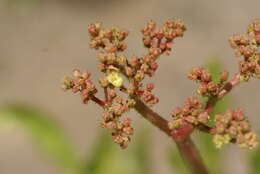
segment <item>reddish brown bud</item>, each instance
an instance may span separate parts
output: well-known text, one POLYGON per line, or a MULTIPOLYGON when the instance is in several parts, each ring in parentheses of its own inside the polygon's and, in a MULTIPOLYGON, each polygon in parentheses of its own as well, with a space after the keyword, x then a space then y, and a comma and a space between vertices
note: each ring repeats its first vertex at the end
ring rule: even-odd
POLYGON ((221 71, 220 78, 220 82, 222 83, 226 81, 227 81, 229 74, 227 71, 223 71, 222 73, 221 71))
POLYGON ((204 113, 200 113, 198 117, 198 121, 204 124, 207 124, 209 120, 209 116, 207 112, 202 112, 204 113))
POLYGON ((146 83, 146 88, 148 91, 152 91, 154 88, 154 84, 152 83, 148 83, 147 85, 146 83))
POLYGON ((81 75, 81 74, 80 70, 75 69, 73 72, 73 76, 76 77, 80 77, 81 75))

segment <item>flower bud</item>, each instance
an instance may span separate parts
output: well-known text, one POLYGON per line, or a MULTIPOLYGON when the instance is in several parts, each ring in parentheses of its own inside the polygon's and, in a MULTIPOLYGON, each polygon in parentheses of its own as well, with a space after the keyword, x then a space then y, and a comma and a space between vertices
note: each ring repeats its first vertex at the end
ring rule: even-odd
POLYGON ((229 74, 227 71, 222 71, 220 74, 220 82, 222 83, 226 81, 227 81, 229 74))

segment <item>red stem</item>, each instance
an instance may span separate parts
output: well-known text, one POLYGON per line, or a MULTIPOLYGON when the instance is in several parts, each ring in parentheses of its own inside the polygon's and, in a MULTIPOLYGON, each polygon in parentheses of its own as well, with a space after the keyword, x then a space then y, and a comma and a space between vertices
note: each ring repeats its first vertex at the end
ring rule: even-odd
POLYGON ((105 102, 108 102, 109 101, 108 94, 107 87, 104 88, 105 102))
POLYGON ((209 114, 212 112, 218 100, 218 98, 214 97, 211 98, 210 97, 206 104, 205 108, 205 112, 207 112, 209 114))
POLYGON ((240 83, 240 78, 239 74, 236 74, 233 79, 232 79, 228 82, 226 83, 224 87, 219 93, 217 97, 213 97, 209 98, 209 99, 206 105, 205 110, 209 115, 213 110, 217 102, 227 94, 235 87, 240 83))
POLYGON ((171 136, 171 131, 168 126, 168 121, 166 120, 157 113, 155 112, 150 108, 145 105, 140 99, 136 98, 135 101, 136 101, 135 108, 136 111, 149 121, 155 126, 165 133, 169 136, 171 136))
POLYGON ((150 108, 145 105, 140 99, 136 98, 135 99, 136 103, 135 108, 138 113, 139 113, 150 122, 155 126, 165 133, 169 136, 173 138, 174 142, 175 141, 180 152, 182 157, 190 169, 192 174, 208 174, 208 173, 207 169, 203 163, 203 162, 197 149, 190 138, 189 133, 190 135, 190 131, 181 130, 184 134, 184 132, 188 134, 182 136, 185 136, 185 138, 179 138, 173 137, 173 131, 170 130, 168 126, 168 121, 166 120, 157 113, 155 112, 150 108))
MULTIPOLYGON (((219 93, 217 96, 218 97, 213 97, 209 98, 208 102, 206 104, 205 109, 205 113, 206 111, 209 115, 212 112, 217 102, 230 92, 230 91, 240 83, 240 78, 239 74, 236 74, 230 81, 226 83, 224 87, 219 93)), ((210 127, 203 125, 199 125, 198 127, 201 131, 206 132, 211 134, 215 134, 215 129, 214 127, 210 127)))
POLYGON ((93 94, 92 96, 91 94, 90 99, 102 107, 103 107, 107 104, 106 103, 95 96, 93 94))
POLYGON ((237 74, 233 77, 234 78, 229 81, 229 83, 228 81, 224 87, 225 88, 221 91, 220 92, 218 95, 218 99, 221 99, 222 98, 227 94, 236 86, 240 83, 240 76, 241 75, 237 74))
POLYGON ((184 160, 187 164, 188 168, 189 167, 193 174, 207 174, 208 172, 204 165, 202 160, 200 156, 199 157, 199 152, 195 145, 194 144, 190 137, 189 137, 185 139, 185 141, 180 142, 176 142, 179 149, 181 155, 184 160))

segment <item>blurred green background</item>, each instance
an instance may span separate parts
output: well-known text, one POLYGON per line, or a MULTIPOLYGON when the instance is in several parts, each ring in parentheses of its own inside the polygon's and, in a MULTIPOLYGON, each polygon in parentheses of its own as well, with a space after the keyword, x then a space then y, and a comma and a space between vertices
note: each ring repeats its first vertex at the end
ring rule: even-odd
MULTIPOLYGON (((221 70, 229 70, 232 75, 237 71, 237 59, 233 58, 233 51, 226 40, 234 33, 244 33, 247 26, 252 19, 259 17, 260 0, 244 1, 240 0, 220 1, 156 0, 50 0, 0 0, 0 83, 0 174, 47 174, 119 174, 146 173, 151 174, 162 173, 167 174, 174 173, 187 174, 188 170, 183 163, 172 140, 153 127, 145 120, 141 118, 134 112, 128 113, 132 117, 135 130, 135 135, 128 149, 122 150, 115 145, 108 134, 99 127, 102 110, 94 104, 85 105, 81 104, 80 98, 69 93, 64 93, 60 88, 61 79, 75 68, 93 72, 93 78, 99 77, 96 67, 95 51, 88 49, 88 41, 87 28, 88 24, 101 20, 105 26, 119 26, 130 30, 130 34, 127 40, 129 47, 126 55, 142 55, 145 51, 142 47, 140 30, 148 20, 153 19, 160 24, 170 18, 181 18, 186 23, 188 30, 182 39, 175 40, 173 55, 169 57, 162 57, 159 62, 160 66, 153 80, 156 86, 155 93, 160 99, 160 103, 153 108, 169 120, 171 111, 175 106, 182 105, 185 98, 195 93, 196 84, 186 79, 186 75, 191 67, 205 65, 214 73, 217 80, 217 72, 221 70)), ((260 173, 260 150, 250 151, 240 149, 234 145, 229 145, 217 151, 211 142, 211 137, 200 133, 195 133, 193 138, 201 151, 203 159, 210 169, 211 173, 238 174, 255 174, 260 173)), ((215 112, 221 112, 228 108, 242 107, 253 125, 253 129, 260 133, 259 126, 260 122, 259 92, 260 81, 252 80, 247 84, 243 84, 232 92, 230 97, 220 102, 215 112)))

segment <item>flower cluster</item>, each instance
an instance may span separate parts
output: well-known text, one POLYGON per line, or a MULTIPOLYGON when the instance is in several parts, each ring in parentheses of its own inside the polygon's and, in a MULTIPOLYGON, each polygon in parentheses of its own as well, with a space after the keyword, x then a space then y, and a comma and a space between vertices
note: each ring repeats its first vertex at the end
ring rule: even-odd
POLYGON ((168 56, 171 51, 171 47, 173 40, 177 37, 182 37, 184 32, 187 29, 182 21, 174 21, 168 20, 161 29, 156 30, 156 23, 153 21, 148 22, 147 26, 142 30, 143 36, 143 42, 145 47, 149 48, 149 55, 151 60, 152 58, 152 61, 157 58, 160 54, 164 53, 168 56))
POLYGON ((251 128, 249 123, 246 119, 241 109, 237 109, 235 110, 229 110, 227 111, 223 114, 218 114, 215 116, 216 128, 216 133, 214 136, 214 142, 218 148, 227 143, 232 142, 239 144, 242 147, 254 148, 258 145, 257 141, 256 134, 251 131, 251 128))
POLYGON ((194 126, 192 127, 196 127, 198 124, 202 124, 206 125, 207 124, 209 120, 209 116, 208 113, 203 111, 203 106, 199 101, 198 99, 194 97, 191 97, 186 100, 185 104, 182 108, 178 107, 176 107, 174 111, 171 114, 172 116, 172 120, 168 123, 169 128, 173 130, 174 129, 179 128, 187 124, 190 124, 194 126))
POLYGON ((191 70, 187 77, 199 84, 197 91, 198 96, 207 97, 208 99, 204 107, 195 97, 188 98, 185 104, 182 108, 178 107, 172 112, 172 120, 168 122, 169 128, 177 134, 182 134, 177 131, 183 131, 181 127, 190 126, 214 135, 214 140, 213 140, 217 147, 220 147, 224 144, 230 143, 230 142, 239 144, 242 147, 254 148, 258 144, 256 134, 252 132, 249 124, 241 110, 228 111, 224 114, 217 114, 215 117, 215 126, 211 127, 208 124, 209 120, 209 116, 218 101, 228 93, 242 80, 249 80, 250 77, 255 77, 260 78, 260 51, 259 47, 260 43, 260 19, 256 19, 248 28, 248 35, 234 35, 230 40, 231 45, 236 51, 236 56, 243 56, 244 60, 240 62, 239 74, 234 76, 230 81, 228 81, 229 73, 225 71, 221 72, 217 81, 213 81, 211 73, 202 67, 196 67, 191 70))
POLYGON ((235 49, 237 51, 235 53, 237 57, 243 56, 243 60, 239 62, 239 68, 240 72, 241 80, 246 81, 247 81, 252 77, 260 78, 260 47, 259 49, 260 43, 260 19, 255 19, 249 26, 247 30, 247 34, 243 35, 235 35, 230 38, 230 43, 231 47, 235 49))
POLYGON ((228 78, 228 72, 224 71, 220 73, 220 78, 218 83, 216 83, 212 81, 212 77, 210 73, 208 71, 201 67, 196 67, 195 69, 194 67, 188 75, 188 79, 193 80, 199 83, 199 88, 197 89, 197 93, 201 96, 213 97, 218 95, 219 93, 223 88, 228 78))
POLYGON ((143 81, 146 76, 151 77, 154 75, 158 67, 156 60, 163 54, 169 55, 171 49, 172 43, 175 38, 183 36, 183 32, 186 30, 182 21, 172 21, 168 20, 163 26, 163 27, 157 30, 155 22, 151 21, 145 27, 142 31, 144 45, 148 50, 146 54, 140 57, 134 56, 128 58, 122 53, 128 48, 124 41, 128 35, 128 31, 118 28, 103 28, 101 23, 92 24, 88 26, 88 30, 90 37, 90 47, 98 51, 97 57, 99 61, 98 69, 105 75, 99 79, 99 85, 104 91, 104 101, 95 96, 97 89, 89 79, 90 75, 89 73, 84 73, 82 74, 77 70, 73 72, 75 79, 66 77, 63 83, 63 88, 67 90, 70 89, 74 92, 79 91, 85 104, 90 100, 94 101, 104 109, 103 120, 100 127, 110 130, 114 141, 123 148, 126 148, 131 139, 130 137, 133 133, 130 118, 121 118, 124 113, 125 113, 135 106, 135 100, 137 99, 142 101, 148 106, 152 106, 159 102, 159 100, 152 92, 155 86, 151 83, 144 84, 143 81), (128 96, 125 98, 120 96, 121 91, 128 96))
POLYGON ((65 90, 70 90, 74 93, 80 92, 81 95, 83 99, 83 103, 87 104, 92 97, 97 93, 97 90, 95 86, 90 79, 91 73, 87 72, 82 73, 78 70, 74 70, 73 73, 74 78, 66 77, 65 78, 63 82, 62 88, 65 90))
MULTIPOLYGON (((114 114, 110 112, 104 112, 103 117, 104 121, 101 125, 101 127, 102 127, 111 131, 112 131, 112 135, 114 142, 120 145, 120 147, 125 148, 127 147, 131 139, 130 136, 131 135, 133 134, 133 129, 131 126, 131 122, 130 118, 126 118, 122 121, 119 121, 115 114, 114 114)), ((122 112, 121 110, 120 112, 122 112)))
POLYGON ((231 45, 236 51, 236 56, 243 56, 244 60, 240 62, 240 72, 235 77, 228 81, 229 73, 224 71, 220 73, 218 81, 213 81, 212 76, 207 70, 201 67, 193 68, 188 75, 188 79, 196 81, 199 85, 197 92, 200 96, 209 98, 206 104, 200 102, 197 98, 193 97, 188 98, 183 107, 177 107, 172 113, 172 120, 168 122, 162 118, 156 113, 149 108, 160 101, 152 92, 155 86, 151 83, 144 83, 143 80, 147 77, 152 77, 158 68, 157 60, 162 55, 169 55, 172 50, 172 45, 175 38, 182 37, 186 28, 182 21, 178 20, 174 21, 170 20, 166 21, 161 28, 157 28, 155 22, 151 21, 141 30, 144 47, 147 48, 147 53, 141 56, 132 56, 128 57, 122 53, 128 48, 124 41, 128 35, 128 31, 118 28, 105 28, 99 23, 89 25, 88 30, 90 37, 90 47, 98 51, 97 56, 99 63, 98 68, 104 74, 99 80, 99 84, 104 94, 104 100, 96 96, 98 90, 90 79, 91 74, 88 72, 81 73, 78 69, 73 71, 73 78, 67 77, 65 78, 62 86, 64 90, 70 90, 75 93, 79 92, 85 104, 92 100, 104 109, 102 119, 101 127, 111 131, 112 137, 115 143, 119 144, 122 148, 126 148, 131 140, 131 136, 134 131, 131 123, 131 119, 122 116, 132 108, 136 110, 151 122, 178 141, 184 141, 186 137, 196 129, 198 129, 214 135, 214 141, 218 147, 230 142, 236 143, 243 147, 253 148, 257 145, 256 136, 251 130, 249 123, 245 118, 241 110, 228 111, 224 114, 217 114, 215 117, 215 124, 212 128, 208 125, 209 121, 209 117, 217 102, 219 100, 227 94, 242 80, 249 80, 250 76, 260 78, 260 19, 256 19, 248 28, 247 35, 234 35, 230 40, 231 45))

